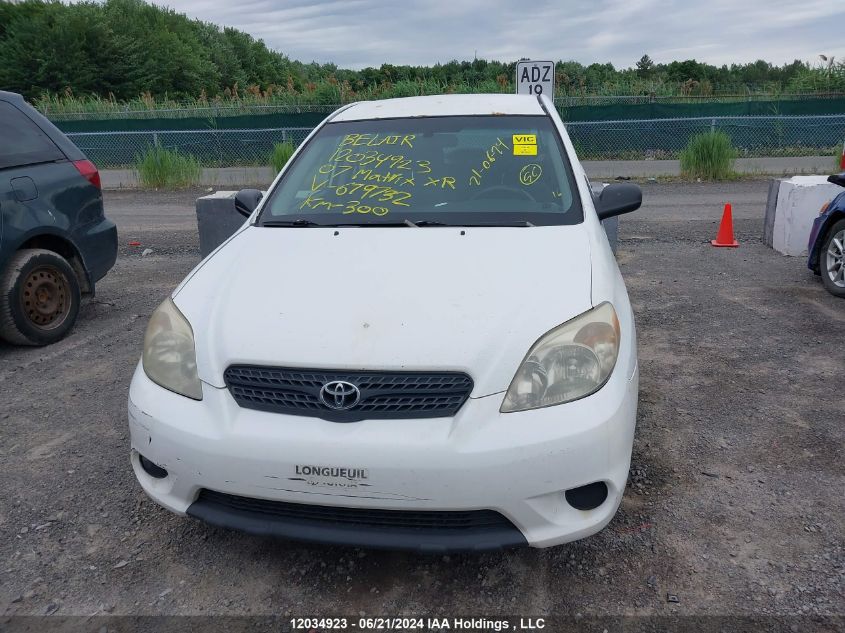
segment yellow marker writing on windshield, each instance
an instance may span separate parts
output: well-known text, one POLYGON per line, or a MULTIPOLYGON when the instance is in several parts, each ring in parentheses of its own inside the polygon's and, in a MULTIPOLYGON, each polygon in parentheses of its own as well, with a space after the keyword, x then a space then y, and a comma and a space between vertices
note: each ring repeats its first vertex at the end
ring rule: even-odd
POLYGON ((542 175, 542 167, 537 164, 528 164, 521 169, 519 175, 519 180, 522 185, 529 186, 535 183, 542 175))

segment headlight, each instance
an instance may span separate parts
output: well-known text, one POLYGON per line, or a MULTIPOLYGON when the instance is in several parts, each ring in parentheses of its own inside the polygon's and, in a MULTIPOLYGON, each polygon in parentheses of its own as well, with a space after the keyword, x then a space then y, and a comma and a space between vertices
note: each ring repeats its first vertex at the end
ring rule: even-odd
POLYGON ((198 400, 202 400, 202 388, 197 372, 194 338, 191 326, 169 297, 153 312, 145 333, 142 363, 145 373, 152 381, 173 392, 198 400))
POLYGON ((602 387, 611 374, 616 362, 619 348, 620 328, 616 313, 610 303, 603 303, 589 311, 553 329, 539 339, 531 349, 511 382, 500 411, 504 413, 528 410, 565 403, 588 396, 602 387))

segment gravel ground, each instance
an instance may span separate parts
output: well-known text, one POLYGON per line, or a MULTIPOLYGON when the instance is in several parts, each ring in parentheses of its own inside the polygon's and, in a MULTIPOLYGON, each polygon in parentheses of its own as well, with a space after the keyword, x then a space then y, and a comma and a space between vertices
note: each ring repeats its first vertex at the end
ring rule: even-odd
POLYGON ((551 549, 437 557, 295 544, 229 532, 172 515, 145 498, 128 464, 127 392, 149 314, 200 258, 192 210, 196 191, 169 193, 108 192, 105 209, 120 227, 120 255, 116 266, 84 307, 73 335, 46 350, 0 346, 0 450, 3 486, 0 495, 0 612, 5 615, 174 614, 431 614, 734 615, 845 615, 845 503, 842 455, 845 408, 842 391, 845 302, 828 295, 800 258, 783 257, 760 244, 767 183, 760 181, 728 184, 646 184, 644 208, 620 222, 619 262, 637 315, 641 377, 640 411, 629 487, 618 515, 606 529, 590 539, 551 549), (740 249, 715 249, 710 246, 724 201, 733 201, 740 249))

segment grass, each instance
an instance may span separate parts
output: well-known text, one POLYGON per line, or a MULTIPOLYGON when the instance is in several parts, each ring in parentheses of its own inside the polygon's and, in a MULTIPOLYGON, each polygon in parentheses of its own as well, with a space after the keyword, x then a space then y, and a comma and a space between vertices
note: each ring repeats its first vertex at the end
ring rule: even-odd
POLYGON ((270 166, 274 169, 276 173, 280 172, 287 163, 293 154, 296 148, 290 141, 282 143, 276 143, 270 156, 270 166))
POLYGON ((832 153, 833 154, 832 169, 831 173, 842 173, 845 169, 841 168, 842 154, 845 150, 842 146, 837 146, 833 148, 832 153))
POLYGON ((160 188, 185 187, 193 185, 199 182, 201 171, 200 163, 195 157, 182 154, 175 150, 154 146, 141 156, 137 156, 135 162, 135 168, 138 173, 141 184, 146 187, 160 188))
POLYGON ((732 179, 736 176, 733 166, 737 153, 731 142, 730 136, 720 131, 712 131, 693 136, 680 154, 681 171, 686 178, 699 178, 703 180, 723 180, 732 179))

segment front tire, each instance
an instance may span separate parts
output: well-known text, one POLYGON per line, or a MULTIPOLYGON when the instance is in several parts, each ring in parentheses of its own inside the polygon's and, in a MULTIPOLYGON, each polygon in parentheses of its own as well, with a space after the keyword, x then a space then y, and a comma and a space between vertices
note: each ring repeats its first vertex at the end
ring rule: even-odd
POLYGON ((49 345, 63 338, 72 328, 78 315, 81 299, 79 284, 74 271, 66 260, 54 252, 42 249, 23 249, 15 253, 0 276, 0 337, 13 344, 37 346, 49 345))
POLYGON ((819 267, 823 283, 826 289, 835 296, 845 298, 845 218, 836 222, 827 233, 819 253, 819 267))

